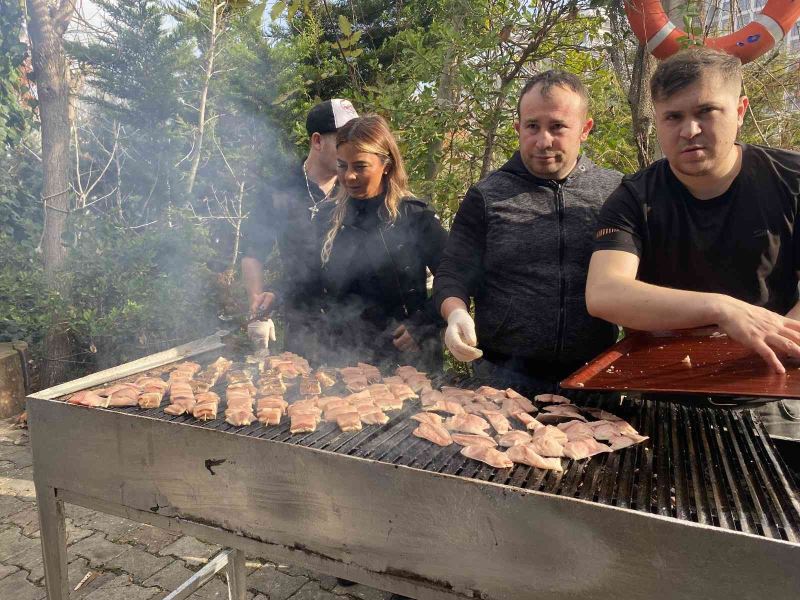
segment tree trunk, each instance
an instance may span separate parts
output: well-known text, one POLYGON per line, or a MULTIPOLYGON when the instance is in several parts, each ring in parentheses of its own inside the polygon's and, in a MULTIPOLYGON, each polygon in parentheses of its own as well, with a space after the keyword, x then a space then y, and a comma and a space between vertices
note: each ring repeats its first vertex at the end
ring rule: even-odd
POLYGON ((628 103, 631 109, 633 134, 637 152, 637 157, 640 169, 647 167, 660 153, 657 148, 657 143, 653 132, 654 122, 654 115, 649 83, 656 64, 655 58, 646 51, 645 45, 639 42, 631 76, 631 82, 627 97, 628 103))
MULTIPOLYGON (((451 113, 455 99, 454 96, 455 92, 454 87, 455 75, 458 64, 457 48, 454 44, 445 51, 442 69, 439 80, 436 103, 440 115, 445 115, 451 113)), ((441 166, 441 157, 443 146, 444 132, 434 136, 428 144, 426 155, 425 176, 426 181, 432 182, 436 180, 441 166)), ((465 12, 461 10, 456 10, 451 20, 454 31, 458 33, 462 30, 465 12)))
MULTIPOLYGON (((63 43, 63 35, 73 15, 74 7, 72 0, 61 0, 57 3, 49 3, 45 0, 27 0, 28 12, 28 34, 31 42, 32 58, 41 125, 43 182, 42 193, 44 216, 44 229, 41 246, 46 280, 52 291, 59 293, 63 292, 58 275, 66 256, 66 248, 62 240, 69 207, 69 149, 70 137, 67 64, 63 43)), ((65 359, 70 355, 70 343, 58 314, 55 314, 44 343, 45 362, 42 377, 42 383, 46 388, 62 381, 67 371, 65 359)))
POLYGON ((214 65, 216 46, 218 35, 218 21, 220 17, 218 13, 224 4, 214 2, 211 7, 211 22, 209 30, 209 42, 206 57, 206 65, 199 106, 197 138, 193 150, 194 154, 191 165, 187 186, 187 192, 191 194, 195 183, 201 157, 206 121, 206 108, 209 89, 214 70, 214 65))

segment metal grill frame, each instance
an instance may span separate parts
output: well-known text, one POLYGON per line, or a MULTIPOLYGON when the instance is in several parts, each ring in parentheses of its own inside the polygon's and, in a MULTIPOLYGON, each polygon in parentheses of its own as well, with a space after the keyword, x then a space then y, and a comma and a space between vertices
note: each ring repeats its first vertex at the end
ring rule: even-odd
POLYGON ((386 446, 376 441, 355 447, 356 456, 301 445, 303 440, 265 439, 125 411, 86 409, 51 399, 182 358, 219 349, 212 341, 171 356, 151 357, 132 371, 129 364, 28 398, 36 487, 49 598, 66 600, 66 551, 63 515, 64 501, 195 536, 252 554, 287 562, 417 598, 479 598, 488 599, 622 595, 626 598, 726 598, 768 594, 775 598, 793 598, 800 587, 799 544, 565 496, 493 482, 488 469, 471 466, 477 479, 446 472, 438 473, 396 463, 399 446, 375 460, 370 449, 386 446))

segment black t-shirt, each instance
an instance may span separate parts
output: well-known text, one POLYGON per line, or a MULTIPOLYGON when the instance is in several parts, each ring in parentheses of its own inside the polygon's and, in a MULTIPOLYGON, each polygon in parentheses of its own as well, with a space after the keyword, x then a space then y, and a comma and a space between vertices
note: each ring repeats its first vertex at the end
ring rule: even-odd
POLYGON ((335 189, 330 193, 327 200, 321 189, 312 180, 307 181, 301 164, 281 177, 271 182, 243 225, 241 250, 243 255, 265 261, 277 243, 281 261, 280 278, 270 289, 286 300, 295 308, 302 308, 303 304, 322 298, 321 267, 321 246, 330 227, 330 220, 334 205, 335 189))
POLYGON ((798 300, 798 271, 800 267, 800 232, 795 231, 800 193, 800 153, 742 144, 742 169, 727 191, 717 198, 702 200, 695 199, 673 173, 666 159, 659 160, 646 169, 625 178, 604 204, 599 216, 594 249, 627 251, 641 258, 637 279, 659 286, 695 291, 725 294, 784 315, 798 300))

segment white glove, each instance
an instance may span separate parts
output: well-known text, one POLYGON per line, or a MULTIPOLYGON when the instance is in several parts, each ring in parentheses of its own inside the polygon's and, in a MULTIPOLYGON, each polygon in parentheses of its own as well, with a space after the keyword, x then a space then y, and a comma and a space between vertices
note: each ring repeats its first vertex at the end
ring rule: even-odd
POLYGON ((247 330, 249 338, 257 345, 266 349, 268 349, 270 341, 275 341, 276 337, 275 326, 271 318, 264 321, 254 321, 248 324, 247 330))
POLYGON ((469 362, 482 356, 482 351, 476 348, 477 344, 477 340, 474 321, 466 310, 461 308, 457 308, 450 313, 447 320, 448 324, 445 334, 445 344, 457 360, 465 362, 469 362))

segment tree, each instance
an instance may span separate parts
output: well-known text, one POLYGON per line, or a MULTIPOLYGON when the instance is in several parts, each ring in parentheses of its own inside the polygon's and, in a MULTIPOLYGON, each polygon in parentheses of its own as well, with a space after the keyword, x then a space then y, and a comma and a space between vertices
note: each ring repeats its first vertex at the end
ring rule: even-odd
MULTIPOLYGON (((62 238, 69 209, 69 152, 70 134, 68 97, 69 93, 68 74, 63 38, 74 12, 74 2, 70 0, 27 0, 28 12, 28 35, 31 43, 33 71, 32 78, 35 83, 41 124, 43 181, 42 192, 44 227, 41 246, 46 280, 53 291, 60 292, 63 288, 57 276, 67 254, 62 238)), ((54 385, 63 379, 66 370, 64 361, 70 352, 69 340, 56 314, 55 316, 45 341, 46 362, 42 379, 45 386, 54 385)))
POLYGON ((22 102, 23 67, 27 57, 27 47, 20 39, 24 23, 24 14, 18 0, 0 0, 0 144, 9 146, 19 141, 26 128, 28 114, 22 102))

